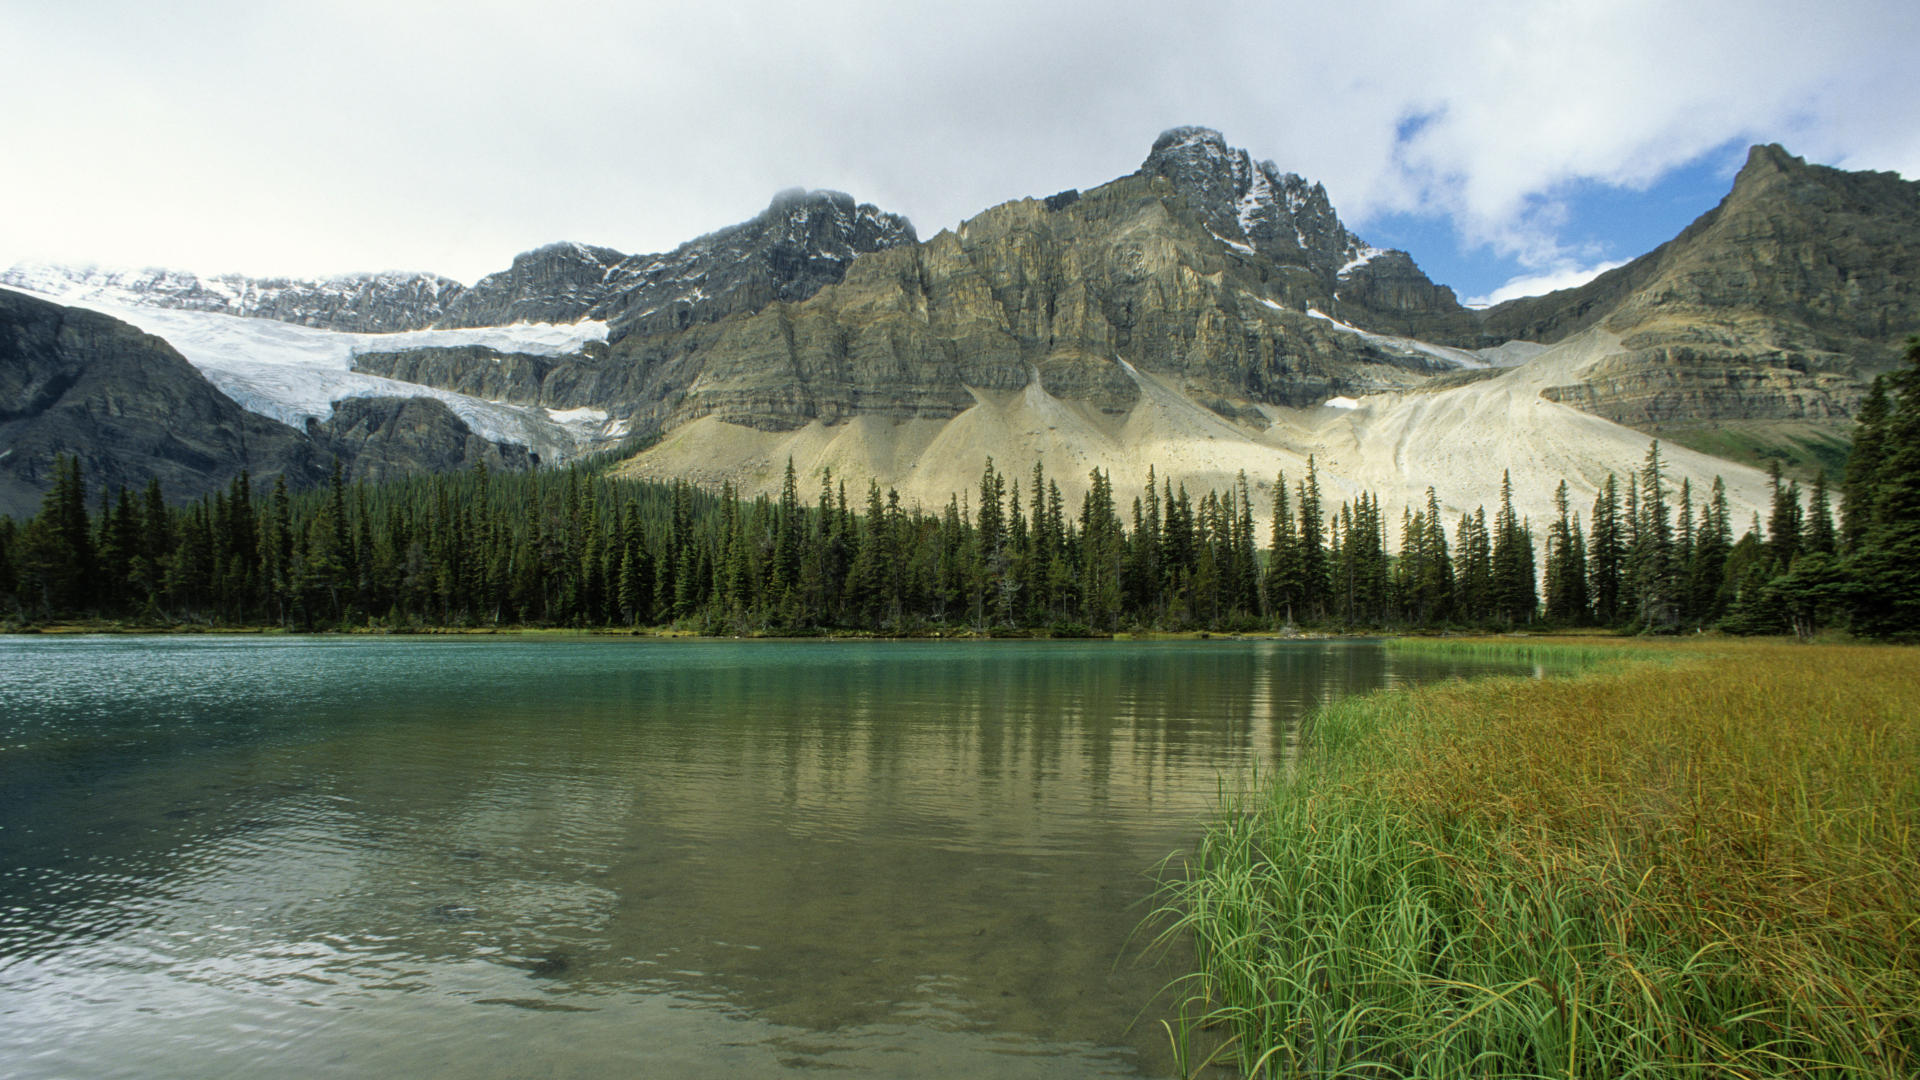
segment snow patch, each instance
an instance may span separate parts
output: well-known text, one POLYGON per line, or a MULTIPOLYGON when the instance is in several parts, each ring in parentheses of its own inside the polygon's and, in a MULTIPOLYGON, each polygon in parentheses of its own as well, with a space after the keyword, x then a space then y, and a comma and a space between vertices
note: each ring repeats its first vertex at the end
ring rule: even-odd
POLYGON ((1238 206, 1238 220, 1244 235, 1251 239, 1253 235, 1254 215, 1263 207, 1270 207, 1274 200, 1270 181, 1267 176, 1267 167, 1263 165, 1253 168, 1248 192, 1240 199, 1238 206))
MULTIPOLYGON (((581 352, 588 343, 607 341, 608 325, 605 321, 583 321, 570 324, 523 323, 494 327, 422 330, 380 334, 342 334, 338 336, 352 339, 352 354, 429 348, 484 346, 503 352, 514 352, 548 356, 572 355, 581 352)), ((319 333, 338 334, 332 331, 313 331, 319 333)))
POLYGON ((1209 228, 1208 232, 1218 241, 1230 248, 1248 255, 1256 255, 1255 249, 1248 244, 1228 239, 1209 228))
POLYGON ((1363 243, 1358 243, 1355 253, 1339 270, 1336 276, 1343 279, 1352 272, 1368 264, 1382 252, 1363 243))
POLYGON ((1483 369, 1493 366, 1484 358, 1472 351, 1432 344, 1414 339, 1372 333, 1346 323, 1309 306, 1306 313, 1311 317, 1326 321, 1342 332, 1353 334, 1386 350, 1405 354, 1411 352, 1420 353, 1462 368, 1483 369))
POLYGON ((1335 396, 1322 403, 1322 407, 1344 410, 1355 410, 1361 408, 1361 403, 1356 399, 1346 396, 1335 396))
POLYGON ((579 407, 574 409, 558 410, 549 408, 545 410, 548 417, 557 423, 566 424, 604 424, 609 416, 604 410, 591 407, 579 407))

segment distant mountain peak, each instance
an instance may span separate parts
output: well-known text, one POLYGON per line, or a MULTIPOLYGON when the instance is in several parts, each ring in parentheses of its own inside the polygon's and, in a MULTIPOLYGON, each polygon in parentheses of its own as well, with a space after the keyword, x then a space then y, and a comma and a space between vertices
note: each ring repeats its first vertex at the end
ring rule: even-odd
POLYGON ((1248 151, 1232 146, 1217 129, 1191 124, 1170 129, 1159 135, 1138 174, 1164 178, 1199 214, 1216 240, 1241 254, 1262 256, 1278 266, 1307 271, 1320 283, 1323 307, 1344 302, 1362 317, 1381 316, 1401 331, 1412 330, 1415 320, 1452 319, 1461 311, 1450 289, 1433 284, 1404 251, 1375 249, 1349 230, 1340 219, 1323 184, 1281 169, 1272 161, 1256 161, 1248 151))

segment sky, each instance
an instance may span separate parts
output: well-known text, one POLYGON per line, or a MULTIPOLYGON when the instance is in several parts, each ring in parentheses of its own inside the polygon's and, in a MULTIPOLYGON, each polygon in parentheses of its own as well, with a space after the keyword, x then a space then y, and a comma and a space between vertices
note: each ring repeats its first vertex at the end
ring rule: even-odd
POLYGON ((543 243, 567 239, 650 253, 754 215, 785 187, 833 188, 910 217, 924 239, 1004 200, 1093 186, 1136 170, 1161 129, 1204 123, 1261 159, 1325 184, 1342 220, 1373 245, 1401 247, 1465 300, 1485 302, 1570 284, 1651 249, 1720 200, 1753 142, 1776 142, 1815 163, 1920 176, 1920 5, 1907 0, 1654 0, 1239 2, 985 0, 940 4, 903 0, 682 2, 315 0, 295 5, 245 0, 0 0, 0 268, 21 260, 302 276, 392 269, 433 271, 470 282, 543 243))

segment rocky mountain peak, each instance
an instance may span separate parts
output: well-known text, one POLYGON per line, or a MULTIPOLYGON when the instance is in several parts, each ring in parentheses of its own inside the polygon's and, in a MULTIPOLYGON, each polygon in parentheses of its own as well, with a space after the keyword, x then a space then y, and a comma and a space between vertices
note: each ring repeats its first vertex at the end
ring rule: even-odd
POLYGON ((1273 161, 1255 162, 1245 149, 1231 147, 1217 130, 1190 125, 1162 132, 1140 170, 1144 175, 1165 177, 1194 204, 1216 236, 1230 246, 1244 247, 1281 263, 1317 271, 1330 283, 1377 253, 1341 223, 1323 186, 1294 173, 1280 171, 1273 161))
POLYGON ((1199 126, 1170 128, 1156 139, 1138 174, 1165 178, 1199 214, 1213 237, 1242 254, 1261 256, 1282 267, 1307 271, 1318 283, 1318 297, 1309 301, 1324 309, 1345 308, 1356 320, 1403 332, 1425 332, 1442 339, 1467 339, 1472 336, 1452 290, 1433 284, 1405 252, 1376 250, 1350 231, 1340 219, 1324 186, 1291 172, 1282 172, 1273 161, 1256 162, 1246 150, 1232 147, 1218 130, 1199 126))

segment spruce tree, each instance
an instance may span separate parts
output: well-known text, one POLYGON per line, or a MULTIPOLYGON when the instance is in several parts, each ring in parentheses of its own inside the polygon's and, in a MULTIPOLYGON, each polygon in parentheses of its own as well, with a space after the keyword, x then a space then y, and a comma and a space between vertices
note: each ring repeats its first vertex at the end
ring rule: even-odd
POLYGON ((1297 492, 1300 505, 1300 530, 1297 548, 1299 571, 1299 598, 1305 617, 1316 619, 1325 614, 1330 584, 1330 579, 1325 540, 1328 523, 1323 512, 1315 458, 1309 455, 1307 473, 1297 492))
POLYGON ((1842 483, 1842 523, 1838 542, 1843 552, 1852 553, 1859 549, 1872 524, 1877 500, 1880 468, 1885 454, 1884 446, 1890 410, 1888 377, 1875 377, 1858 413, 1852 445, 1842 483))
POLYGON ((1856 628, 1869 635, 1908 637, 1920 635, 1920 336, 1908 339, 1907 366, 1887 379, 1891 398, 1877 448, 1881 458, 1873 473, 1873 486, 1867 497, 1872 507, 1871 520, 1849 567, 1856 584, 1858 598, 1854 615, 1856 628))
POLYGON ((1604 626, 1616 625, 1620 619, 1625 549, 1620 522, 1620 506, 1616 475, 1610 472, 1597 493, 1592 510, 1588 548, 1589 596, 1595 621, 1604 626))

